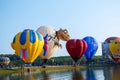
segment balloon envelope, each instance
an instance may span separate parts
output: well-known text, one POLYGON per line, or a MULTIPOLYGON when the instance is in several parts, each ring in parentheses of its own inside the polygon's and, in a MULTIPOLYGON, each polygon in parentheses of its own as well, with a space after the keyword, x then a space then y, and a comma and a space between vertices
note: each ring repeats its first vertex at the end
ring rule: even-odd
POLYGON ((10 59, 7 57, 0 57, 0 64, 8 65, 10 63, 10 59))
POLYGON ((103 42, 102 46, 103 56, 110 59, 113 59, 113 57, 109 47, 110 43, 114 40, 119 40, 120 38, 115 36, 111 37, 109 37, 103 42))
POLYGON ((87 50, 86 50, 85 54, 84 54, 87 60, 91 60, 94 56, 98 48, 98 44, 96 40, 94 40, 96 39, 90 36, 88 36, 82 39, 85 40, 88 46, 87 50))
POLYGON ((21 59, 22 57, 22 60, 26 63, 32 63, 40 54, 43 49, 44 41, 43 36, 39 33, 32 30, 27 29, 22 32, 20 32, 17 34, 16 35, 14 38, 12 43, 11 44, 12 48, 15 50, 15 54, 17 54, 21 59))
POLYGON ((120 40, 113 40, 110 44, 110 46, 109 47, 112 54, 111 56, 113 60, 117 62, 120 58, 120 40))
POLYGON ((66 48, 68 52, 74 61, 77 62, 82 56, 85 52, 87 48, 87 44, 84 40, 76 39, 69 39, 71 40, 67 41, 66 46, 66 48))
MULTIPOLYGON (((53 41, 53 39, 49 39, 48 44, 49 48, 45 56, 43 51, 40 56, 41 56, 42 59, 46 59, 47 60, 51 58, 55 53, 58 49, 58 46, 54 46, 55 41, 59 41, 58 40, 56 37, 53 41)), ((56 33, 55 29, 53 28, 55 27, 49 26, 40 26, 37 30, 37 32, 41 33, 43 36, 44 37, 45 37, 47 33, 48 34, 50 38, 51 35, 51 37, 55 37, 56 33)))

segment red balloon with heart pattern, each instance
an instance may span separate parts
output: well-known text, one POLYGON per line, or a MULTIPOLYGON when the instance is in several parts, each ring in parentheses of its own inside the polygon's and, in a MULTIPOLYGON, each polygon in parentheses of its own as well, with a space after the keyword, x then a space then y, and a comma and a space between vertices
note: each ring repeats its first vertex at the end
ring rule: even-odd
POLYGON ((71 40, 67 41, 66 46, 66 48, 69 54, 76 63, 83 55, 86 51, 88 46, 86 42, 86 41, 79 39, 69 39, 71 40))

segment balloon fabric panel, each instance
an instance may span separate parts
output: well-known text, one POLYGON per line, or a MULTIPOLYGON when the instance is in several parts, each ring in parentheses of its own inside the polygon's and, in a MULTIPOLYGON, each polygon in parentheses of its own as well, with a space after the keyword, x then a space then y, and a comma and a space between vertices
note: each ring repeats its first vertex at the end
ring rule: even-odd
POLYGON ((36 41, 36 37, 34 32, 31 30, 30 33, 30 42, 33 43, 36 41))
POLYGON ((48 35, 47 33, 44 37, 44 48, 43 46, 44 52, 44 56, 45 56, 49 48, 48 43, 48 35))
POLYGON ((26 43, 26 37, 27 31, 25 30, 21 33, 20 38, 20 44, 23 45, 26 43))

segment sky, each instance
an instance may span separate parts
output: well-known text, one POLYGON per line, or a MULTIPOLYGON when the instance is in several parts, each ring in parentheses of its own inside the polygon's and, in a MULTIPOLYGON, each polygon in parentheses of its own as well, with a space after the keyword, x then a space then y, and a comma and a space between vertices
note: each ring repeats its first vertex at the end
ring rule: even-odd
MULTIPOLYGON (((19 32, 24 30, 25 29, 32 29, 36 31, 40 26, 46 25, 50 26, 54 26, 55 29, 58 30, 61 28, 66 29, 68 30, 71 37, 71 39, 82 39, 87 36, 91 36, 95 38, 97 41, 99 45, 98 48, 98 52, 97 50, 96 55, 102 55, 101 43, 105 41, 106 38, 113 36, 120 36, 120 0, 0 0, 0 54, 14 54, 14 50, 11 47, 11 43, 12 41, 14 36, 19 32)), ((60 41, 63 47, 58 49, 54 56, 67 56, 69 55, 66 49, 66 42, 62 41, 60 41)))

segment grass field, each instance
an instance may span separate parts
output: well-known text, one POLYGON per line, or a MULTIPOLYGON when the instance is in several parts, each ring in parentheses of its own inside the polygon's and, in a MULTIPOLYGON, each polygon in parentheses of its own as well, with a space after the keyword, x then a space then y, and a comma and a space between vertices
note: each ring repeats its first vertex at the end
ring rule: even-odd
POLYGON ((35 72, 48 71, 61 70, 65 70, 78 69, 82 69, 86 67, 84 66, 47 66, 46 68, 40 67, 30 67, 20 68, 6 69, 1 69, 0 71, 0 75, 8 74, 13 73, 20 73, 23 72, 25 73, 32 72, 30 73, 35 72))

